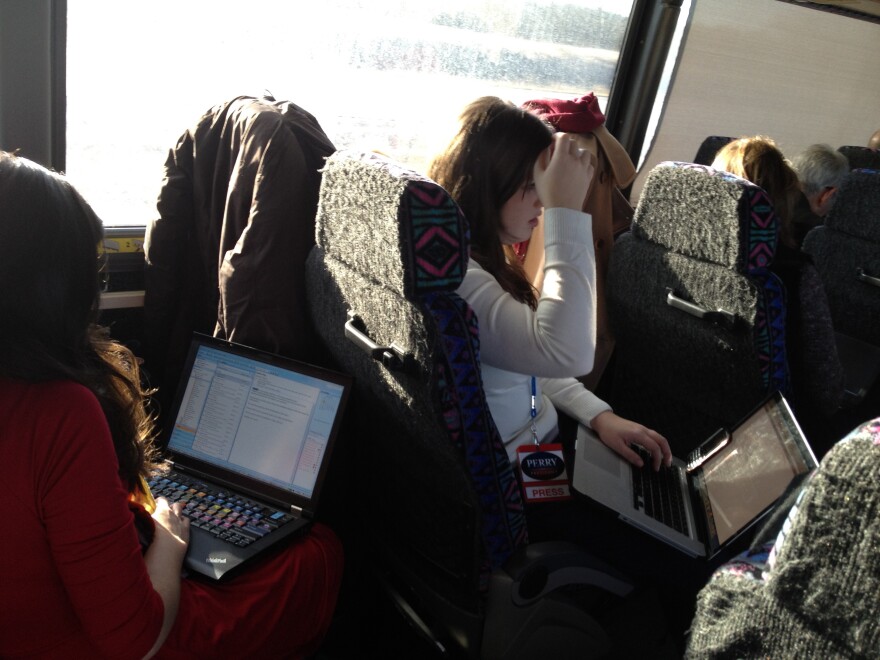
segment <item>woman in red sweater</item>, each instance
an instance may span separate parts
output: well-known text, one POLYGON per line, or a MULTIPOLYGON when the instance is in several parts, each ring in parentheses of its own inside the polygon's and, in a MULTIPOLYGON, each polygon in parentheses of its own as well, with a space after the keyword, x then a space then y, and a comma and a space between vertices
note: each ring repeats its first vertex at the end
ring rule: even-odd
POLYGON ((65 178, 24 159, 0 151, 0 502, 5 518, 4 542, 0 545, 0 657, 301 657, 315 652, 329 626, 341 578, 343 554, 338 540, 328 528, 316 524, 305 538, 225 584, 180 578, 189 535, 188 520, 160 497, 150 517, 139 503, 151 501, 144 479, 155 465, 150 422, 134 356, 94 324, 99 296, 99 253, 104 228, 97 216, 65 178), (152 530, 152 541, 143 552, 135 522, 152 530))

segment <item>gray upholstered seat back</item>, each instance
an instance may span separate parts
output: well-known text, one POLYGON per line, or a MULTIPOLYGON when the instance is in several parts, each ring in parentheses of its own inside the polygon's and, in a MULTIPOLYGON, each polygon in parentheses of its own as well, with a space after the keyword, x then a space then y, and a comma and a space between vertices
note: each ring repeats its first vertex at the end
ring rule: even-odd
POLYGON ((322 187, 316 225, 316 241, 328 256, 346 263, 355 273, 368 274, 384 287, 410 300, 434 292, 456 290, 463 278, 467 262, 467 225, 459 209, 440 186, 415 172, 376 154, 351 151, 338 151, 329 159, 322 175, 328 179, 322 187))
POLYGON ((527 539, 516 480, 485 403, 480 376, 476 317, 456 292, 467 265, 468 227, 459 208, 438 184, 377 155, 341 151, 329 158, 324 169, 316 227, 316 246, 308 260, 307 272, 310 312, 319 332, 342 368, 354 375, 363 436, 356 453, 366 502, 382 511, 377 536, 398 558, 418 572, 429 566, 438 588, 448 590, 450 583, 458 591, 445 595, 453 600, 477 596, 476 584, 527 539), (376 346, 373 358, 362 349, 371 343, 376 346), (351 341, 360 332, 367 340, 351 341))
POLYGON ((838 147, 838 151, 846 157, 851 170, 860 169, 880 169, 880 150, 874 149, 868 147, 849 145, 838 147))
POLYGON ((725 136, 708 136, 702 142, 694 158, 694 163, 704 165, 711 165, 718 151, 727 144, 736 138, 725 136))
POLYGON ((824 223, 827 227, 873 243, 880 243, 880 170, 859 169, 851 172, 839 190, 835 202, 824 223))
POLYGON ((803 249, 811 255, 821 277, 827 293, 835 330, 880 346, 880 171, 854 170, 841 187, 834 205, 824 224, 810 231, 805 238, 803 249))
POLYGON ((617 412, 658 429, 669 437, 676 451, 684 451, 698 443, 719 426, 733 423, 770 391, 789 387, 784 347, 784 304, 781 282, 767 270, 777 249, 778 221, 764 190, 731 174, 688 163, 661 163, 649 174, 637 208, 631 232, 620 237, 613 250, 608 289, 609 308, 617 341, 611 402, 617 412))

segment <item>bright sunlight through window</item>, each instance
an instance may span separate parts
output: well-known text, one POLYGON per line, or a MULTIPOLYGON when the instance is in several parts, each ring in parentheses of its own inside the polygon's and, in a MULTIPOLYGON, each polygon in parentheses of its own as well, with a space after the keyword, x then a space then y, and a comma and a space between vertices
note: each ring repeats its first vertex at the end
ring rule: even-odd
POLYGON ((531 0, 452 0, 430 4, 419 0, 325 0, 308 4, 283 0, 154 0, 148 3, 125 3, 106 0, 68 0, 67 173, 108 225, 143 225, 154 217, 165 157, 182 133, 212 106, 237 96, 269 93, 279 100, 290 100, 313 114, 337 147, 378 150, 421 171, 451 133, 458 114, 469 101, 488 93, 519 103, 532 98, 572 98, 593 91, 604 105, 612 82, 632 3, 624 0, 570 0, 566 2, 531 0))

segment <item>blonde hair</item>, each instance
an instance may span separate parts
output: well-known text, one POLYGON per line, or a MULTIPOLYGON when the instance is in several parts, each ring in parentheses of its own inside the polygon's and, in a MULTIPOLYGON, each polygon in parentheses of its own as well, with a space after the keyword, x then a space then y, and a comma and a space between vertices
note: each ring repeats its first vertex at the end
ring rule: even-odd
POLYGON ((748 180, 764 189, 768 194, 781 221, 780 239, 791 247, 798 248, 793 232, 793 222, 794 210, 801 192, 796 172, 773 140, 765 135, 740 138, 729 143, 720 149, 716 155, 713 165, 716 169, 722 169, 748 180))

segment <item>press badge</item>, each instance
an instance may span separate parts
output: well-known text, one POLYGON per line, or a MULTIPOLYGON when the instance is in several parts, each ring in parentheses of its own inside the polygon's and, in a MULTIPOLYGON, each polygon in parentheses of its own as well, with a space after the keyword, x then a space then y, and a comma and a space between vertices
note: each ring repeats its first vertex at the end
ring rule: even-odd
POLYGON ((517 456, 519 464, 525 501, 531 503, 567 500, 571 498, 569 480, 563 455, 562 445, 558 443, 540 445, 526 444, 517 448, 517 456))

